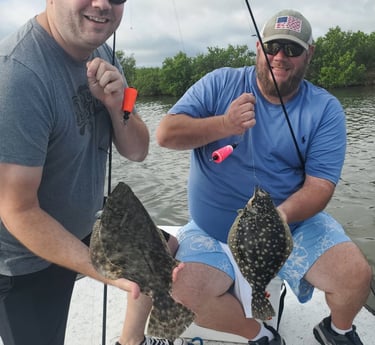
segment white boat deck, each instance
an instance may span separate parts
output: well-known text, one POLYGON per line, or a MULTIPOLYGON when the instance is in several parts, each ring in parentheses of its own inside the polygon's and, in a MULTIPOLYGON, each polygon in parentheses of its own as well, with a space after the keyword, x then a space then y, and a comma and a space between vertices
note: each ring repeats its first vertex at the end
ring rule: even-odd
MULTIPOLYGON (((103 309, 103 284, 88 278, 77 280, 73 293, 67 329, 65 345, 102 345, 103 309)), ((324 294, 316 290, 311 301, 303 305, 299 303, 289 288, 287 288, 284 310, 279 329, 280 334, 285 338, 287 345, 318 345, 312 334, 312 329, 323 318, 328 315, 328 309, 324 301, 324 294)), ((124 318, 126 305, 126 293, 108 285, 107 294, 106 341, 105 345, 114 345, 120 335, 124 318)), ((200 337, 204 340, 204 345, 218 345, 232 343, 246 343, 246 339, 229 334, 212 331, 192 325, 184 334, 185 338, 200 337)), ((355 320, 358 332, 365 345, 375 345, 375 316, 363 308, 355 320)), ((168 231, 174 232, 173 227, 166 227, 168 231)), ((0 345, 3 344, 0 338, 0 345)))
MULTIPOLYGON (((87 278, 77 281, 73 295, 66 340, 66 345, 102 345, 102 307, 103 285, 87 278)), ((315 339, 312 332, 313 327, 323 319, 329 312, 324 300, 324 294, 316 289, 312 300, 305 304, 301 305, 287 286, 284 310, 280 324, 279 332, 285 338, 287 345, 317 345, 318 343, 315 339)), ((126 301, 126 294, 112 287, 108 287, 107 299, 108 303, 107 312, 106 345, 113 345, 120 334, 125 313, 126 301)), ((246 343, 246 339, 229 334, 213 331, 198 327, 193 324, 183 335, 185 338, 201 337, 206 345, 218 345, 232 343, 246 343)), ((375 345, 375 316, 363 308, 355 320, 358 332, 365 345, 375 345)), ((168 226, 161 227, 174 235, 179 227, 168 226)), ((271 293, 271 303, 274 303, 271 293)))
MULTIPOLYGON (((103 285, 89 278, 83 278, 77 282, 73 295, 66 337, 66 345, 102 345, 102 309, 103 285)), ((328 309, 324 302, 324 294, 317 290, 312 300, 306 304, 301 305, 289 289, 285 298, 285 305, 279 331, 286 340, 287 345, 318 345, 312 334, 312 327, 328 314, 328 309)), ((126 294, 122 291, 109 286, 107 292, 107 306, 106 345, 114 345, 121 331, 126 305, 126 294)), ((194 326, 187 330, 187 338, 198 336, 204 339, 204 345, 216 345, 232 343, 241 343, 245 341, 231 335, 211 331, 194 326)), ((375 345, 375 316, 363 308, 355 320, 358 332, 364 345, 375 345)))

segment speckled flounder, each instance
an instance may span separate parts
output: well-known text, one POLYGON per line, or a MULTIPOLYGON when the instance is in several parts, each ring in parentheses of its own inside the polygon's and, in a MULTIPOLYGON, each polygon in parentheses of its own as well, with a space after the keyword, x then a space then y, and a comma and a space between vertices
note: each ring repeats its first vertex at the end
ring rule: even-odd
POLYGON ((128 185, 121 181, 114 189, 108 198, 103 209, 100 219, 95 223, 90 245, 90 254, 93 265, 99 272, 110 279, 126 278, 137 283, 143 293, 153 298, 153 306, 148 325, 148 334, 173 340, 183 333, 193 320, 193 313, 182 305, 177 303, 171 298, 170 293, 172 282, 172 270, 178 263, 171 255, 164 237, 152 220, 147 211, 128 185))
POLYGON ((254 194, 247 204, 244 209, 240 210, 230 230, 228 237, 228 245, 241 272, 252 288, 252 313, 254 318, 265 320, 269 319, 276 314, 273 308, 265 293, 266 287, 269 283, 277 274, 292 251, 293 245, 293 241, 289 227, 281 218, 269 194, 259 187, 256 187, 254 194))

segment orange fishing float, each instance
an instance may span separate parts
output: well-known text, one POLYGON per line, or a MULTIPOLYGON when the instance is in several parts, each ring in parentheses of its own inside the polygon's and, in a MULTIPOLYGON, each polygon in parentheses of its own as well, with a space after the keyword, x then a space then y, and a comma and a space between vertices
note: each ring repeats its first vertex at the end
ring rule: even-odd
POLYGON ((137 97, 137 91, 136 89, 131 87, 128 87, 124 89, 124 93, 122 109, 124 112, 124 121, 125 121, 129 119, 129 116, 132 111, 134 107, 135 102, 137 97))

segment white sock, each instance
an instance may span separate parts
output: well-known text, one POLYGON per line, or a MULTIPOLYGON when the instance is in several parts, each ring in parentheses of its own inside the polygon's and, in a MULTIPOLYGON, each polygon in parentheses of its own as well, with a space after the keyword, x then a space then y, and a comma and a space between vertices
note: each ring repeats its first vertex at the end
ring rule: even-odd
POLYGON ((274 338, 274 336, 272 332, 265 327, 263 323, 261 323, 261 327, 259 333, 253 338, 249 340, 254 341, 261 339, 263 337, 267 336, 269 340, 275 339, 274 338))
POLYGON ((352 326, 350 329, 344 330, 338 328, 334 325, 332 321, 331 322, 331 326, 332 330, 339 334, 344 335, 348 332, 352 331, 352 326))

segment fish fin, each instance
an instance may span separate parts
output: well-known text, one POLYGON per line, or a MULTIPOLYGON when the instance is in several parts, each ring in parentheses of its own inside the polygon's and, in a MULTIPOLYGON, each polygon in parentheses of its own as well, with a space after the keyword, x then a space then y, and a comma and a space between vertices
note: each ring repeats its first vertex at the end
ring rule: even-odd
POLYGON ((124 276, 124 272, 123 268, 116 264, 112 262, 108 256, 106 251, 103 247, 103 243, 101 239, 100 239, 102 227, 101 221, 98 219, 94 224, 89 247, 89 252, 91 261, 94 267, 98 272, 104 276, 109 279, 117 279, 124 276))
POLYGON ((162 296, 155 296, 153 300, 153 304, 147 328, 147 334, 157 337, 165 338, 173 340, 179 337, 190 325, 194 321, 194 316, 193 312, 181 304, 174 301, 170 295, 164 295, 162 296))
POLYGON ((264 320, 268 320, 275 316, 275 312, 273 307, 269 300, 264 293, 260 293, 254 294, 253 292, 252 301, 252 316, 257 319, 264 320))

